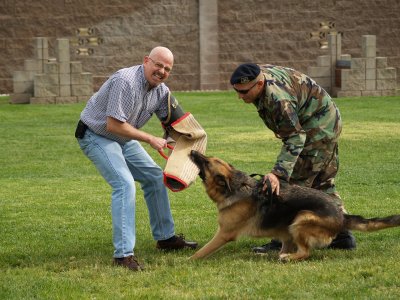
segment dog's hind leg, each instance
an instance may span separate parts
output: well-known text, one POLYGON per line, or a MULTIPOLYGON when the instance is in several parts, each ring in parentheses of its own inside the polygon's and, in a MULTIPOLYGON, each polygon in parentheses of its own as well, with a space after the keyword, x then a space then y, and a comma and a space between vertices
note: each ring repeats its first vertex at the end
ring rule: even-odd
POLYGON ((302 260, 307 259, 310 255, 310 249, 307 244, 303 243, 297 243, 297 251, 294 253, 281 253, 279 256, 279 260, 284 261, 289 261, 302 260))
MULTIPOLYGON (((292 240, 283 243, 282 249, 279 254, 279 260, 284 261, 299 260, 303 260, 309 257, 311 248, 307 236, 302 234, 301 228, 300 231, 295 233, 292 240)), ((290 231, 296 231, 295 229, 290 231)))
POLYGON ((320 248, 329 245, 335 234, 337 223, 333 218, 323 218, 309 211, 304 211, 298 214, 298 215, 290 226, 289 231, 293 239, 293 243, 297 246, 297 252, 288 254, 284 253, 280 256, 280 260, 303 260, 309 257, 310 253, 313 248, 320 248))
POLYGON ((197 259, 204 258, 210 255, 219 249, 227 243, 235 239, 235 238, 227 237, 229 236, 225 233, 224 233, 219 229, 213 238, 204 246, 193 255, 189 258, 192 259, 197 259))
POLYGON ((291 240, 284 240, 282 243, 282 247, 279 253, 279 256, 281 260, 281 257, 286 257, 288 254, 296 252, 296 246, 293 242, 293 240, 289 239, 291 240))

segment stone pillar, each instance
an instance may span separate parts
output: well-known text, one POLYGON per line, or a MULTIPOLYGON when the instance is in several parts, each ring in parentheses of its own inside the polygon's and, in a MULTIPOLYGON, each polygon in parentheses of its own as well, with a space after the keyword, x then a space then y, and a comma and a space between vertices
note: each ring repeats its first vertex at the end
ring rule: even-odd
POLYGON ((368 91, 376 91, 376 35, 362 35, 362 57, 365 58, 366 63, 365 74, 366 83, 365 90, 368 91))
POLYGON ((200 48, 200 90, 212 90, 219 89, 219 60, 218 55, 219 51, 218 30, 218 0, 199 0, 199 20, 200 42, 199 40, 200 48))
POLYGON ((60 93, 60 97, 71 97, 71 86, 70 63, 70 54, 69 39, 57 39, 57 46, 56 48, 57 60, 59 64, 59 71, 58 76, 59 74, 60 93))
POLYGON ((329 34, 328 37, 328 45, 330 53, 331 63, 331 88, 335 87, 336 67, 337 61, 340 60, 341 54, 341 34, 335 34, 329 34))

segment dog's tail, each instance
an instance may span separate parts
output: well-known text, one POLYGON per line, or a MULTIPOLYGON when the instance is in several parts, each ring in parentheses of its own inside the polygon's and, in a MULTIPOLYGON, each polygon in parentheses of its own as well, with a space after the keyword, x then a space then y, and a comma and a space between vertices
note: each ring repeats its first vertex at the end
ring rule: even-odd
POLYGON ((400 215, 394 215, 381 218, 378 217, 374 218, 367 219, 361 216, 357 215, 352 215, 344 214, 345 222, 345 228, 349 230, 353 230, 367 232, 380 230, 388 228, 400 226, 400 215))

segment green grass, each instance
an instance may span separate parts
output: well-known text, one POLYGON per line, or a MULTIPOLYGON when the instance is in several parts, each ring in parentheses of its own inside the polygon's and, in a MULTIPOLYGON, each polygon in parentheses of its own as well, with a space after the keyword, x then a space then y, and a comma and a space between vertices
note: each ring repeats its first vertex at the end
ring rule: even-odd
MULTIPOLYGON (((110 189, 80 150, 72 134, 84 104, 60 105, 9 105, 7 96, 0 98, 0 299, 274 299, 398 299, 400 295, 399 259, 400 245, 400 228, 371 233, 355 233, 359 247, 355 251, 315 250, 310 260, 298 263, 278 263, 276 253, 261 257, 251 254, 251 247, 267 241, 244 238, 227 246, 206 261, 187 261, 192 252, 163 253, 156 250, 151 235, 146 207, 140 189, 137 199, 137 243, 136 254, 147 268, 145 272, 135 273, 111 266, 113 248, 111 242, 110 189)), ((338 189, 349 211, 369 217, 400 213, 400 159, 398 153, 400 145, 400 97, 364 98, 336 99, 344 120, 344 128, 340 143, 340 158, 341 168, 337 179, 338 189)), ((247 173, 265 173, 272 167, 281 143, 265 128, 252 105, 245 105, 231 92, 175 93, 185 109, 192 112, 208 133, 208 154, 220 157, 247 173)), ((201 182, 197 180, 188 190, 169 194, 177 231, 204 245, 213 235, 216 229, 216 209, 204 192, 201 182)), ((158 135, 163 134, 158 122, 155 118, 144 129, 158 135)), ((165 163, 156 152, 145 146, 162 167, 165 163)))

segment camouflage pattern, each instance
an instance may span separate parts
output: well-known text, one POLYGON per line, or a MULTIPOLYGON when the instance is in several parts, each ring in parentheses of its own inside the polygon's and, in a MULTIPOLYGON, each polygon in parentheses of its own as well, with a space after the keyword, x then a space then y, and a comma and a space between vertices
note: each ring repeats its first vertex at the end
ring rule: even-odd
POLYGON ((282 140, 283 144, 272 172, 280 178, 298 184, 323 190, 330 194, 337 195, 334 183, 334 179, 338 170, 338 150, 337 143, 342 127, 340 114, 338 109, 327 92, 308 76, 290 68, 269 65, 260 66, 265 78, 265 90, 261 97, 254 102, 260 116, 266 126, 274 132, 276 136, 282 140))
MULTIPOLYGON (((309 149, 305 149, 300 153, 291 176, 290 181, 292 183, 321 190, 335 197, 336 203, 344 209, 342 206, 342 202, 340 196, 336 190, 335 181, 335 177, 338 171, 339 166, 338 145, 335 141, 331 143, 326 143, 319 148, 309 149)), ((316 146, 311 144, 309 147, 316 146)))

